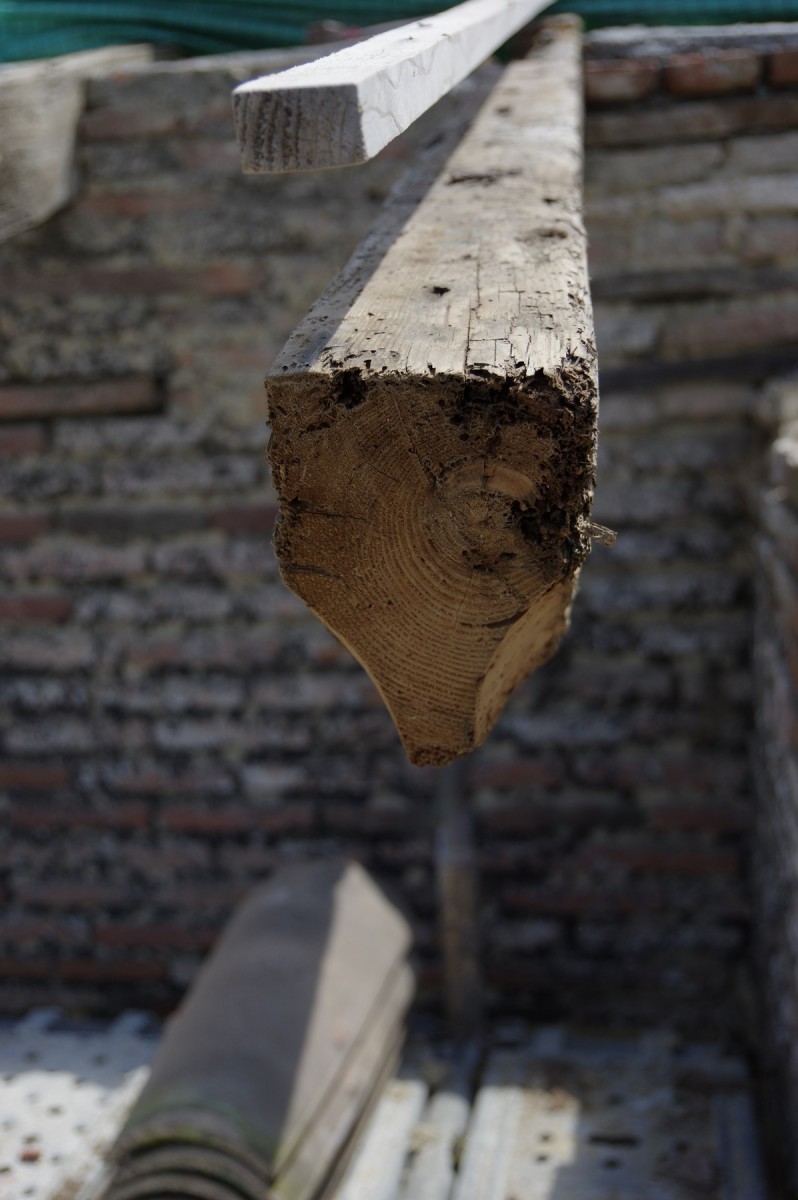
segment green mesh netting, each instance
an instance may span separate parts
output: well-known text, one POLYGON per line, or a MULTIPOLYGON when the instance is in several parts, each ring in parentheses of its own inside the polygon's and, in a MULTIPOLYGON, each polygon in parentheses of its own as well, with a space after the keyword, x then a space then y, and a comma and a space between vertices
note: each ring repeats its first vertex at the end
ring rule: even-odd
MULTIPOLYGON (((193 54, 296 45, 305 41, 308 25, 333 18, 350 26, 364 26, 427 15, 446 6, 438 0, 296 0, 288 4, 273 0, 119 0, 0 0, 0 62, 45 57, 96 47, 140 41, 166 43, 193 54)), ((576 11, 583 16, 588 28, 631 23, 674 25, 798 20, 798 0, 622 0, 560 0, 550 11, 576 11)))

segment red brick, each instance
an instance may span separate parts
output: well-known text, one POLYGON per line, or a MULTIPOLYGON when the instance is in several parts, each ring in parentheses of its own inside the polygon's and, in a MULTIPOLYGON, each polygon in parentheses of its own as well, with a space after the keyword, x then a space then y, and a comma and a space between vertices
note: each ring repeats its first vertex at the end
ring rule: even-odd
POLYGON ((668 874, 701 876, 730 875, 738 873, 740 865, 739 855, 734 852, 718 850, 692 850, 685 848, 674 849, 651 846, 592 846, 584 849, 579 856, 582 861, 594 862, 613 862, 637 870, 668 874))
POLYGON ((473 787, 503 790, 519 787, 555 787, 562 783, 564 776, 564 769, 561 761, 555 757, 528 760, 518 759, 492 763, 488 761, 479 762, 471 767, 469 773, 469 781, 473 787))
POLYGON ((216 511, 211 518, 211 525, 231 534, 267 534, 272 532, 277 514, 277 506, 273 504, 261 504, 259 505, 231 507, 216 511))
POLYGON ((84 828, 123 830, 134 830, 147 828, 150 823, 149 807, 145 804, 133 802, 118 802, 105 811, 73 806, 64 807, 20 805, 12 805, 10 813, 11 826, 33 830, 84 828))
POLYGON ((177 157, 181 166, 187 171, 199 171, 205 173, 239 176, 241 169, 241 156, 234 139, 225 140, 203 139, 181 139, 176 145, 177 157))
POLYGON ((668 91, 675 95, 696 97, 728 94, 751 91, 757 86, 762 70, 762 59, 754 50, 741 48, 730 48, 701 53, 689 53, 677 55, 670 59, 665 68, 665 84, 668 91))
POLYGON ((15 791, 51 791, 61 789, 69 785, 71 775, 64 767, 42 765, 37 763, 0 761, 0 789, 15 791))
POLYGON ((183 833, 218 834, 237 834, 250 832, 258 828, 258 811, 243 806, 223 805, 209 809, 187 805, 173 805, 165 808, 161 815, 161 823, 165 829, 183 833))
POLYGON ((655 804, 650 813, 650 823, 652 828, 664 831, 725 832, 741 831, 748 828, 751 822, 749 813, 744 806, 738 803, 708 804, 704 803, 692 804, 676 801, 655 804))
POLYGON ((770 94, 676 102, 639 109, 627 108, 621 111, 600 111, 589 114, 585 132, 587 146, 651 145, 714 140, 740 133, 791 130, 798 124, 798 96, 770 94))
MULTIPOLYGON (((54 296, 69 296, 73 294, 148 295, 160 296, 176 293, 186 293, 215 296, 246 295, 263 282, 265 277, 264 269, 250 264, 233 262, 206 265, 201 268, 189 267, 144 266, 124 268, 76 267, 72 270, 39 271, 25 274, 11 272, 0 275, 0 293, 19 291, 54 296)), ((0 455, 3 451, 3 434, 0 432, 0 455)))
POLYGON ((73 609, 73 601, 67 597, 54 595, 33 594, 29 595, 20 595, 0 596, 0 622, 60 622, 69 618, 73 609))
POLYGON ((179 117, 168 108, 136 109, 101 108, 85 112, 79 124, 79 138, 88 141, 101 141, 146 138, 176 132, 180 125, 179 117))
POLYGON ((97 216, 114 216, 133 219, 162 214, 171 214, 194 211, 209 206, 209 200, 203 189, 194 191, 133 193, 129 192, 93 194, 81 201, 77 209, 82 215, 97 216))
POLYGON ((795 345, 798 341, 798 306, 786 303, 767 310, 739 311, 702 315, 695 312, 680 318, 673 317, 666 325, 662 349, 667 358, 702 358, 732 356, 777 345, 795 345))
POLYGON ((127 907, 132 901, 130 886, 95 883, 82 883, 75 880, 55 883, 40 882, 22 885, 16 888, 14 893, 17 902, 34 907, 60 910, 81 909, 93 909, 102 910, 108 907, 127 907))
POLYGON ((371 810, 360 805, 339 803, 324 801, 321 807, 321 818, 325 829, 338 833, 358 833, 365 836, 393 834, 400 835, 408 831, 408 813, 401 809, 383 809, 371 810))
POLYGON ((61 383, 0 386, 0 419, 30 416, 54 417, 72 415, 95 415, 153 411, 161 406, 152 379, 144 377, 81 385, 61 383))
POLYGON ((50 518, 43 514, 17 514, 13 515, 0 516, 0 543, 23 543, 34 539, 46 533, 50 526, 50 518))
POLYGON ((39 453, 44 449, 46 442, 43 424, 25 423, 0 429, 0 456, 14 456, 39 453))
POLYGON ((133 948, 146 947, 188 951, 204 952, 211 948, 219 934, 219 927, 208 927, 193 929, 178 925, 120 925, 109 925, 99 925, 95 931, 96 943, 101 946, 133 948))
POLYGON ((107 962, 91 960, 75 959, 60 962, 54 970, 58 977, 66 981, 122 983, 161 981, 168 978, 168 964, 164 962, 142 961, 129 961, 107 962))
POLYGON ((265 833, 297 833, 313 824, 313 806, 309 804, 289 804, 277 809, 258 809, 236 804, 221 804, 211 809, 199 808, 195 806, 174 804, 163 810, 161 819, 164 829, 171 829, 178 833, 220 834, 252 833, 255 829, 265 833))
POLYGON ((786 48, 769 54, 767 61, 767 82, 774 87, 798 87, 798 49, 790 49, 786 48))
POLYGON ((589 60, 584 63, 585 98, 588 104, 630 103, 646 98, 658 89, 661 76, 661 65, 655 58, 589 60))

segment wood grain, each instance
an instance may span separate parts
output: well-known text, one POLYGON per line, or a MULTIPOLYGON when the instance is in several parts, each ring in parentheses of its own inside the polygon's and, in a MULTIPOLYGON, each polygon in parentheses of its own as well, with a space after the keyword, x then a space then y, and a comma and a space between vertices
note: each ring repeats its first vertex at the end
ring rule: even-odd
MULTIPOLYGON (((442 765, 483 741, 518 682, 552 655, 565 629, 578 571, 589 550, 597 407, 596 359, 581 207, 581 100, 580 33, 572 19, 548 23, 529 59, 508 69, 430 189, 398 230, 388 222, 364 246, 290 339, 267 384, 273 435, 269 452, 282 507, 275 540, 284 579, 364 664, 381 691, 413 763, 442 765)), ((404 218, 412 188, 396 200, 404 218)))
POLYGON ((254 173, 340 166, 368 161, 544 8, 550 0, 470 0, 431 17, 395 28, 315 62, 245 83, 234 91, 234 112, 244 172, 254 173))

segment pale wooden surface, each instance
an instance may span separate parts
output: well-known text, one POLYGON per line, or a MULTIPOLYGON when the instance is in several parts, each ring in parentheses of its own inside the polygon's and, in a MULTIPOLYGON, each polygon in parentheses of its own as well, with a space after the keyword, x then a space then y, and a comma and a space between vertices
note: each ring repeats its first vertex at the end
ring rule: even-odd
POLYGON ((505 41, 549 5, 550 0, 468 0, 454 8, 370 38, 319 61, 245 83, 234 91, 234 107, 243 170, 252 173, 338 166, 367 161, 477 67, 505 41))
POLYGON ((418 207, 408 216, 413 188, 398 197, 399 221, 383 223, 297 330, 275 365, 268 389, 273 434, 270 455, 282 507, 275 540, 285 581, 363 662, 386 700, 412 762, 441 765, 482 742, 518 682, 553 653, 564 630, 578 570, 589 549, 597 406, 596 360, 581 208, 581 38, 573 20, 550 22, 529 59, 509 68, 418 207))
POLYGON ((149 46, 112 47, 76 53, 52 59, 0 66, 0 242, 43 221, 69 200, 73 184, 73 156, 76 127, 83 108, 84 81, 86 76, 152 60, 153 52, 149 46))

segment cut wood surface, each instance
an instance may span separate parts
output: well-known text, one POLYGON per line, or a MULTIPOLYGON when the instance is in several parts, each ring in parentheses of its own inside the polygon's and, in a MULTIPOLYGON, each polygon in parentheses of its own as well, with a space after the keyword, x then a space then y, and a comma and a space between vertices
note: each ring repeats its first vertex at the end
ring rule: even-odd
POLYGON ((152 49, 142 44, 79 52, 52 59, 0 66, 0 242, 48 218, 69 199, 73 184, 73 159, 76 128, 83 109, 85 77, 152 60, 152 49))
POLYGON ((581 207, 581 85, 579 28, 571 18, 548 22, 528 60, 510 66, 424 198, 408 217, 412 187, 395 198, 399 221, 386 220, 313 309, 280 355, 268 384, 272 434, 270 457, 282 507, 275 540, 284 579, 368 669, 391 711, 411 762, 441 765, 481 743, 519 681, 552 655, 565 629, 577 574, 589 550, 597 407, 596 360, 581 207))
POLYGON ((243 170, 252 173, 338 166, 368 161, 481 63, 505 41, 549 5, 550 0, 469 0, 462 4, 428 18, 395 28, 317 61, 245 83, 234 91, 234 109, 243 170))

